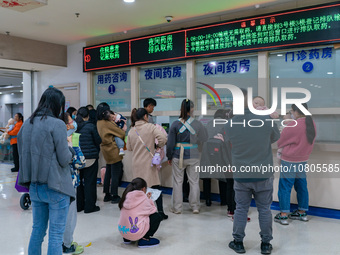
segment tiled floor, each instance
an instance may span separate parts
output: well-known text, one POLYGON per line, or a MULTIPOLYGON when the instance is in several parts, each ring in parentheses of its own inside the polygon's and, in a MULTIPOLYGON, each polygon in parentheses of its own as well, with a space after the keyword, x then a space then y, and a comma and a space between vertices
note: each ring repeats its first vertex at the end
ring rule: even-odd
MULTIPOLYGON (((169 212, 169 219, 162 222, 160 228, 154 236, 161 240, 161 244, 157 247, 145 249, 141 249, 133 245, 123 245, 117 226, 119 211, 117 205, 102 202, 103 196, 100 188, 98 188, 98 204, 101 208, 100 212, 90 214, 78 213, 78 221, 74 237, 79 244, 86 246, 84 254, 107 255, 118 254, 122 255, 145 254, 179 255, 184 254, 195 254, 199 255, 212 254, 237 254, 228 248, 228 244, 232 237, 232 221, 226 217, 226 208, 216 203, 209 208, 203 204, 200 215, 194 215, 190 212, 188 204, 185 204, 183 214, 175 215, 169 212)), ((272 254, 279 254, 298 255, 305 254, 312 255, 327 254, 331 255, 340 254, 340 221, 336 220, 311 216, 309 222, 292 222, 288 227, 273 223, 274 238, 272 242, 274 249, 272 254)), ((0 230, 0 255, 22 255, 27 254, 27 248, 32 225, 32 210, 23 211, 19 205, 19 200, 21 196, 14 188, 16 175, 10 172, 11 165, 0 164, 0 230)), ((258 225, 256 208, 251 208, 249 216, 253 219, 247 226, 244 243, 248 254, 260 254, 259 224, 258 225)), ((169 211, 170 195, 164 195, 165 210, 169 211)), ((43 245, 43 254, 46 254, 47 244, 47 236, 43 245)), ((273 211, 273 215, 278 212, 273 211)))

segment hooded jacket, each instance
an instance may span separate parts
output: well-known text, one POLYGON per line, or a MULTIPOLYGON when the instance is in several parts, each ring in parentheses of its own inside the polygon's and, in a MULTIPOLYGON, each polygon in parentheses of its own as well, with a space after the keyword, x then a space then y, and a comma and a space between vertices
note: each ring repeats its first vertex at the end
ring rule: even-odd
POLYGON ((127 239, 131 241, 136 241, 144 237, 148 231, 150 227, 150 223, 149 216, 157 211, 153 201, 147 197, 147 196, 143 191, 139 190, 135 190, 127 193, 126 198, 123 204, 123 208, 121 210, 120 218, 118 224, 118 229, 123 238, 127 239))

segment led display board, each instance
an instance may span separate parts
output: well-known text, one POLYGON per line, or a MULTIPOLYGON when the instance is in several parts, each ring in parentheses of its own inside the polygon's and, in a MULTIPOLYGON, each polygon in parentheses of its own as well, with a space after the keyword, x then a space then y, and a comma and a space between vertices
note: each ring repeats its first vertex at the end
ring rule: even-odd
POLYGON ((277 13, 256 17, 191 28, 160 34, 131 39, 125 41, 87 47, 83 48, 83 69, 85 72, 90 71, 157 62, 231 54, 253 51, 260 51, 279 48, 318 44, 335 43, 340 41, 340 2, 331 4, 277 13))

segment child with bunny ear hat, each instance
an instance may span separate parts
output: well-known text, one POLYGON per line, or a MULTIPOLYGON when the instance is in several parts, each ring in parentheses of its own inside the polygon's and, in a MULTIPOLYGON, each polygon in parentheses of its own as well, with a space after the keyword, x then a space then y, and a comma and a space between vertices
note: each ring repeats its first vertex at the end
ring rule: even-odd
POLYGON ((119 207, 121 211, 118 225, 118 229, 123 238, 125 244, 129 244, 133 241, 138 241, 138 247, 142 248, 155 246, 159 244, 159 240, 155 238, 151 238, 157 230, 163 218, 158 212, 154 202, 150 199, 151 193, 146 194, 147 184, 145 180, 141 178, 135 178, 126 188, 119 203, 119 207))

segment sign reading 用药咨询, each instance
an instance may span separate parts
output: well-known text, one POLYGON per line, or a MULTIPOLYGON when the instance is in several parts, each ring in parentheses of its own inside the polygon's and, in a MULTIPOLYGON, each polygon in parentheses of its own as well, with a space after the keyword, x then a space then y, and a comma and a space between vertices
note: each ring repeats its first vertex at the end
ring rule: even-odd
POLYGON ((99 45, 86 47, 83 48, 83 70, 86 72, 125 66, 137 65, 158 62, 172 61, 190 58, 195 58, 249 52, 306 45, 312 45, 336 43, 340 41, 340 2, 330 4, 317 6, 271 14, 267 14, 263 16, 248 18, 170 32, 99 45))

